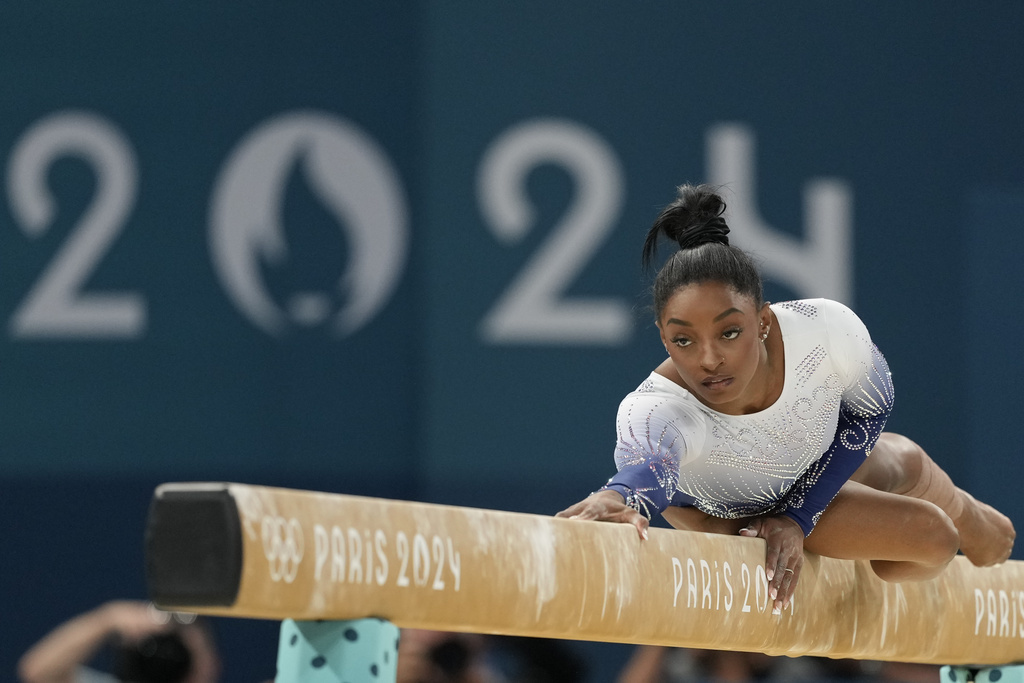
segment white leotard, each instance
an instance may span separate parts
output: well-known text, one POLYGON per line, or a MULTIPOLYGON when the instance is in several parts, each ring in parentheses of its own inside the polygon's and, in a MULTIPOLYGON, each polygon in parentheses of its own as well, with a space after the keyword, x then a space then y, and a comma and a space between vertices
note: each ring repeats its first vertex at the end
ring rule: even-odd
POLYGON ((772 406, 754 414, 728 416, 705 405, 673 381, 654 373, 621 402, 617 418, 616 476, 606 486, 621 492, 629 503, 649 517, 671 504, 691 505, 718 517, 735 518, 770 513, 790 514, 808 533, 842 484, 869 453, 882 430, 892 406, 893 390, 888 367, 860 319, 848 307, 828 299, 782 302, 772 306, 784 344, 785 371, 783 392, 772 406))

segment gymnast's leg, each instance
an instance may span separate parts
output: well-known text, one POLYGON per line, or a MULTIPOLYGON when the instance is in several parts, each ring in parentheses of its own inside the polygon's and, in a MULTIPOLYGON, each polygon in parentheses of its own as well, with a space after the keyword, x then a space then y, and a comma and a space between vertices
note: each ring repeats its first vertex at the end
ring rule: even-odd
MULTIPOLYGON (((1012 549, 1015 532, 1008 518, 955 486, 948 477, 913 440, 891 433, 884 433, 865 463, 842 488, 805 541, 805 549, 816 554, 843 559, 870 560, 876 573, 885 580, 898 581, 928 579, 938 575, 960 549, 974 564, 984 566, 999 563, 1008 558, 1012 549)), ((662 515, 676 528, 734 535, 747 522, 713 518, 693 508, 669 507, 662 515)))
POLYGON ((851 478, 872 488, 928 501, 942 509, 954 523, 960 536, 960 551, 975 565, 988 566, 1005 561, 1011 553, 1015 536, 1013 525, 1009 519, 990 506, 977 500, 954 484, 946 473, 913 441, 898 434, 883 433, 866 462, 851 478))
POLYGON ((824 512, 811 534, 805 538, 804 547, 809 552, 838 559, 870 560, 872 568, 881 579, 893 582, 930 579, 938 575, 955 556, 959 547, 959 535, 951 519, 937 505, 924 500, 878 490, 852 480, 846 483, 824 512))
MULTIPOLYGON (((847 481, 826 509, 812 532, 804 541, 805 550, 820 555, 842 559, 870 560, 874 571, 885 581, 921 580, 936 577, 954 557, 959 547, 959 535, 950 517, 935 504, 924 500, 878 490, 856 481, 847 481)), ((672 507, 666 508, 662 515, 676 528, 706 532, 736 535, 748 521, 741 519, 717 519, 694 508, 672 507)))

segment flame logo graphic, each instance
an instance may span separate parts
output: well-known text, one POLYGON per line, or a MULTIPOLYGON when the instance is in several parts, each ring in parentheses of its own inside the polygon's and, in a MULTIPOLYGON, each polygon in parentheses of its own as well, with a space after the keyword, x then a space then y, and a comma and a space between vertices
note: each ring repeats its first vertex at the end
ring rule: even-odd
POLYGON ((312 193, 335 218, 350 244, 351 260, 337 283, 338 293, 346 296, 346 302, 330 324, 335 336, 348 336, 366 324, 387 302, 401 276, 408 250, 407 206, 400 179, 383 150, 360 129, 338 117, 319 112, 293 112, 273 118, 252 131, 233 149, 216 181, 209 216, 209 243, 215 270, 232 302, 253 324, 273 336, 284 336, 293 324, 308 323, 315 318, 316 302, 306 300, 303 314, 290 316, 270 295, 261 274, 261 263, 277 264, 285 258, 288 250, 281 218, 283 197, 290 172, 300 163, 312 193))

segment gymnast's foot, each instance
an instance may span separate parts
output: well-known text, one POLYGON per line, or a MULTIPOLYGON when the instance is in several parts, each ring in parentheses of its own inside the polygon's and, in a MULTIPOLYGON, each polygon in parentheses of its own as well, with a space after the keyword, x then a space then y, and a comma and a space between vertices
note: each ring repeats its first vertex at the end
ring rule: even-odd
POLYGON ((989 505, 977 500, 965 491, 957 489, 964 499, 963 513, 954 523, 960 533, 961 545, 960 551, 976 566, 992 566, 1003 562, 1008 559, 1012 551, 1015 537, 1015 532, 1012 522, 1004 515, 989 505))

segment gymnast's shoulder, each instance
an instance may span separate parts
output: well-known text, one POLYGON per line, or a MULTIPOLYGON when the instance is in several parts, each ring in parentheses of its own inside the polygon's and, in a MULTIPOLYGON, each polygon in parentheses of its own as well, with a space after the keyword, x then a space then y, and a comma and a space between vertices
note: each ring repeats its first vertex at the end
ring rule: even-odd
POLYGON ((693 395, 686 388, 653 370, 637 388, 625 395, 619 404, 618 417, 620 421, 646 420, 652 417, 659 417, 664 420, 674 420, 683 419, 687 421, 703 423, 705 418, 701 409, 701 405, 693 395))
POLYGON ((870 341, 870 335, 864 322, 850 307, 838 301, 824 298, 814 298, 779 302, 770 305, 779 321, 784 338, 808 333, 813 334, 827 334, 830 339, 837 340, 858 339, 862 341, 870 341))

